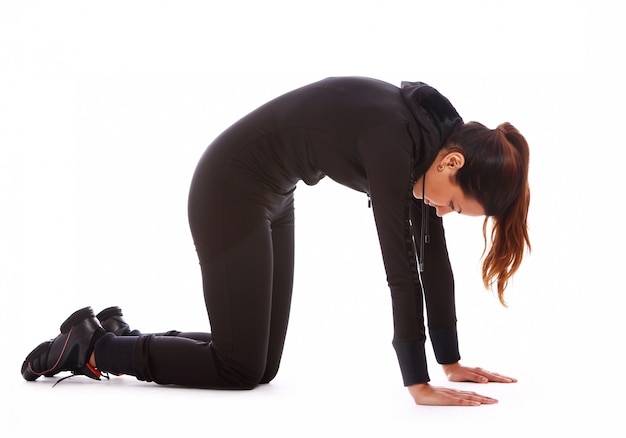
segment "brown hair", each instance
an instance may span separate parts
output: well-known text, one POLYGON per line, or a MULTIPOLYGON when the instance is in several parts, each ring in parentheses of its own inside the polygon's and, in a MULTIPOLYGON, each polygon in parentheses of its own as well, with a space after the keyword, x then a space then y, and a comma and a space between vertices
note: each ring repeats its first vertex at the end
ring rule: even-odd
POLYGON ((470 122, 459 126, 451 135, 444 149, 462 152, 465 158, 465 165, 456 173, 456 180, 466 195, 475 199, 483 206, 486 216, 483 226, 485 246, 482 274, 485 287, 489 288, 495 285, 500 302, 505 306, 504 292, 510 279, 518 269, 522 261, 526 248, 531 249, 527 226, 527 219, 530 200, 530 192, 528 183, 529 149, 527 141, 515 127, 507 122, 500 124, 497 128, 492 130, 477 122, 470 122), (491 217, 492 223, 489 249, 487 243, 488 222, 491 217))

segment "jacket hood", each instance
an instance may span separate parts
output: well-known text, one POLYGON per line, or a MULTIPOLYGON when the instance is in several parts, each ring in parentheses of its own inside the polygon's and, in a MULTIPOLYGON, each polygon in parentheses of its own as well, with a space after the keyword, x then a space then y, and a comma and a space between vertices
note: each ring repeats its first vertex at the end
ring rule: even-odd
POLYGON ((406 104, 420 127, 419 132, 418 144, 419 150, 416 155, 418 159, 414 165, 414 174, 416 178, 426 171, 456 126, 464 122, 448 99, 432 87, 422 82, 412 82, 402 81, 400 92, 406 104))

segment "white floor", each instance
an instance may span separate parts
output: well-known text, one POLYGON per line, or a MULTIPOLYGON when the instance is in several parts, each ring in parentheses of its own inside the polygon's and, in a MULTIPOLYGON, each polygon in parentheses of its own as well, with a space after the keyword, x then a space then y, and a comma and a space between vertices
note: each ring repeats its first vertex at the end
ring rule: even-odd
MULTIPOLYGON (((280 379, 268 386, 249 392, 222 392, 166 388, 143 384, 127 377, 116 378, 106 382, 96 382, 75 378, 67 380, 52 388, 52 381, 29 384, 7 377, 3 387, 3 397, 10 402, 3 410, 3 435, 18 436, 27 431, 47 432, 47 436, 65 436, 71 431, 80 431, 96 437, 105 437, 115 433, 129 436, 135 433, 143 435, 157 434, 174 435, 218 434, 229 432, 229 436, 244 437, 252 435, 266 437, 315 436, 379 436, 435 433, 439 436, 455 436, 468 433, 472 436, 498 437, 506 430, 507 436, 522 436, 541 435, 568 436, 574 433, 591 436, 615 437, 624 436, 618 416, 621 410, 610 400, 581 401, 581 384, 537 380, 534 376, 522 373, 525 380, 512 387, 495 386, 480 389, 500 399, 499 405, 474 408, 434 407, 413 407, 405 392, 388 381, 373 379, 357 382, 349 378, 298 378, 287 370, 280 379)), ((473 389, 475 385, 454 385, 473 389)))
POLYGON ((319 0, 305 10, 295 10, 290 2, 254 2, 213 7, 211 2, 146 3, 131 1, 100 8, 80 2, 4 2, 0 3, 0 289, 2 304, 0 436, 208 435, 229 431, 231 436, 464 436, 623 436, 623 249, 626 241, 619 212, 623 202, 623 140, 614 131, 624 123, 623 109, 608 103, 623 101, 624 60, 613 55, 624 12, 599 2, 541 3, 541 8, 473 2, 388 1, 385 8, 319 0), (161 387, 122 376, 99 382, 76 376, 52 387, 57 378, 25 383, 18 372, 25 355, 40 342, 54 336, 64 318, 81 306, 121 306, 132 326, 146 332, 173 329, 207 331, 197 261, 187 226, 186 199, 190 176, 205 145, 241 115, 282 92, 328 75, 374 76, 397 84, 402 80, 425 80, 447 95, 467 120, 479 120, 492 127, 507 119, 520 128, 531 144, 531 237, 534 247, 508 292, 509 310, 481 287, 478 267, 482 248, 481 221, 455 216, 445 218, 451 260, 455 271, 462 362, 514 376, 518 384, 449 384, 430 357, 432 383, 482 392, 499 399, 499 405, 468 408, 415 406, 402 385, 392 345, 390 302, 371 213, 365 197, 325 180, 316 187, 297 187, 297 257, 292 318, 280 374, 271 384, 245 393, 161 387))
MULTIPOLYGON (((281 371, 272 383, 252 391, 215 391, 162 387, 125 376, 99 382, 76 376, 53 386, 57 379, 42 378, 33 383, 22 381, 18 371, 24 356, 39 342, 53 335, 67 314, 86 303, 98 310, 113 303, 124 307, 128 321, 137 328, 156 331, 169 329, 206 330, 199 289, 182 291, 176 298, 159 293, 149 305, 141 305, 151 291, 113 292, 107 296, 86 293, 78 299, 64 294, 58 287, 14 300, 19 303, 2 323, 2 332, 16 335, 3 341, 10 352, 2 362, 3 399, 8 402, 2 412, 2 429, 13 436, 26 430, 52 431, 50 436, 62 436, 67 428, 92 431, 94 436, 109 436, 111 428, 129 433, 197 434, 230 431, 232 436, 360 436, 431 433, 447 436, 469 433, 484 436, 527 436, 532 434, 566 436, 574 432, 606 437, 622 436, 620 415, 624 404, 615 396, 625 389, 620 374, 619 330, 612 306, 594 303, 585 280, 574 270, 542 279, 545 245, 537 238, 537 248, 511 289, 510 309, 501 308, 494 297, 479 288, 477 273, 461 264, 457 270, 459 327, 462 361, 519 378, 518 384, 492 384, 448 383, 431 356, 430 368, 432 383, 481 392, 499 399, 499 405, 468 408, 415 406, 401 382, 391 341, 391 320, 388 295, 373 233, 364 200, 347 192, 335 200, 346 203, 363 201, 364 221, 342 237, 360 249, 356 254, 346 246, 324 254, 310 232, 313 217, 320 229, 347 226, 353 220, 336 219, 332 225, 312 210, 299 223, 299 256, 291 325, 281 371), (332 267, 354 261, 341 276, 332 267), (52 298, 57 291, 61 299, 52 298)), ((325 183, 318 188, 301 190, 299 199, 314 204, 337 186, 325 183)), ((476 225, 452 217, 448 229, 449 238, 476 225)), ((609 286, 601 283, 595 298, 608 294, 609 286)), ((451 242, 452 259, 465 251, 451 242)))

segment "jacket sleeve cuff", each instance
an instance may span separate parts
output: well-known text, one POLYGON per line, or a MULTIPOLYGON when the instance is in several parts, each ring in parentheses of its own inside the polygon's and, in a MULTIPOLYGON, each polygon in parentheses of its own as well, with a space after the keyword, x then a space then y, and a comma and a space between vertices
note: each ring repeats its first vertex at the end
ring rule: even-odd
POLYGON ((434 352, 436 359, 439 364, 449 364, 458 362, 460 359, 456 326, 446 329, 429 329, 429 333, 434 352))
POLYGON ((424 343, 419 341, 394 341, 393 345, 397 355, 404 384, 404 386, 408 386, 419 383, 426 383, 430 381, 427 368, 427 364, 424 343))

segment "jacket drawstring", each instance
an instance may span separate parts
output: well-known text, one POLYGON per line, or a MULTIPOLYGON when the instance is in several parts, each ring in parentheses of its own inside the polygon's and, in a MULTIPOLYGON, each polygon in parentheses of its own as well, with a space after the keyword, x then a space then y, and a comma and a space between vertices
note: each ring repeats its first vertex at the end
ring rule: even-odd
POLYGON ((429 221, 426 203, 425 203, 424 199, 425 191, 425 183, 426 175, 424 174, 422 178, 422 220, 420 234, 420 243, 419 266, 419 271, 424 273, 425 248, 425 244, 430 243, 429 229, 429 221))

